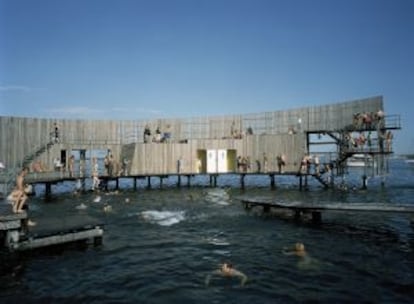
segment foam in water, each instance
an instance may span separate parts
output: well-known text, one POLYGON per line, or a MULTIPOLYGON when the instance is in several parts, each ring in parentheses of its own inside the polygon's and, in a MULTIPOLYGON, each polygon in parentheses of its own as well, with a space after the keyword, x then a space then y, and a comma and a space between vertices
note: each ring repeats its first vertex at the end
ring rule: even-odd
POLYGON ((206 199, 206 200, 219 205, 228 205, 229 203, 230 197, 226 190, 222 189, 212 189, 208 191, 207 190, 206 199))
POLYGON ((99 195, 95 197, 93 201, 93 202, 98 203, 101 201, 101 195, 100 197, 99 195))
POLYGON ((144 211, 140 213, 140 216, 147 221, 151 223, 157 224, 163 226, 170 226, 178 223, 184 220, 185 218, 185 212, 183 211, 165 211, 147 210, 149 211, 144 211))
POLYGON ((81 204, 75 207, 75 208, 79 210, 83 210, 87 209, 87 206, 83 203, 81 203, 81 204))

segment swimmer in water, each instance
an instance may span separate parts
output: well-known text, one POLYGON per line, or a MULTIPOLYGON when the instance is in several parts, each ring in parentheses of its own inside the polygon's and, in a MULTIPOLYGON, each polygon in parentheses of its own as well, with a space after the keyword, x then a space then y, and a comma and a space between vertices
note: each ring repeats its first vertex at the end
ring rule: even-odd
POLYGON ((205 282, 205 285, 208 286, 212 276, 214 275, 218 275, 231 278, 232 277, 236 277, 240 278, 240 282, 241 286, 244 286, 247 280, 247 276, 243 273, 233 268, 232 264, 227 262, 220 265, 220 268, 207 275, 205 282))
POLYGON ((285 247, 284 249, 283 247, 283 253, 286 255, 295 255, 299 257, 303 257, 307 256, 307 251, 306 253, 305 247, 303 243, 297 242, 294 247, 290 249, 285 247))
POLYGON ((306 270, 319 270, 321 264, 317 259, 310 257, 308 253, 306 252, 304 244, 300 242, 297 242, 293 248, 283 248, 283 254, 288 255, 292 255, 296 256, 300 258, 297 265, 299 269, 306 270))

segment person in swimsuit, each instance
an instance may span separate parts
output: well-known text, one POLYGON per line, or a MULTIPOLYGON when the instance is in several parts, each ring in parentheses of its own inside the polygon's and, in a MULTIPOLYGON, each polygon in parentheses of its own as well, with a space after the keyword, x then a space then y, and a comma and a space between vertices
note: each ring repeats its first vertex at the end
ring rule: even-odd
POLYGON ((284 254, 289 256, 293 255, 299 257, 299 260, 297 265, 299 269, 306 270, 319 270, 320 266, 321 263, 316 259, 312 257, 310 257, 305 248, 304 244, 300 242, 298 242, 292 247, 294 248, 288 248, 284 247, 282 251, 283 253, 284 254))
POLYGON ((212 276, 217 275, 219 275, 223 277, 229 277, 227 278, 235 277, 240 278, 240 282, 241 286, 244 286, 247 280, 247 276, 243 273, 234 268, 233 267, 231 263, 226 262, 220 265, 219 269, 215 270, 208 275, 207 276, 205 282, 206 286, 208 286, 210 282, 212 276))

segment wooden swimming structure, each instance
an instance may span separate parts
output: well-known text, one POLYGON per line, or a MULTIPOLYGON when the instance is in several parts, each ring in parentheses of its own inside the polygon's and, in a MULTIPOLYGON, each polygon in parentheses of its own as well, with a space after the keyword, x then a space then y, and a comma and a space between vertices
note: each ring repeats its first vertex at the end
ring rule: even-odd
POLYGON ((74 215, 63 218, 48 219, 44 219, 33 227, 28 225, 28 217, 26 211, 16 214, 11 212, 11 208, 6 205, 0 205, 0 249, 4 248, 10 251, 21 251, 47 247, 57 245, 78 242, 91 242, 95 245, 101 244, 103 235, 103 224, 88 216, 84 215, 74 215))
POLYGON ((94 157, 98 157, 100 179, 106 182, 115 182, 118 188, 120 177, 133 179, 135 188, 139 179, 147 179, 147 186, 151 188, 151 178, 160 178, 160 186, 165 178, 175 176, 180 187, 182 178, 187 178, 188 186, 193 176, 208 176, 211 186, 216 186, 218 177, 227 174, 239 174, 241 187, 245 187, 245 177, 260 175, 269 176, 271 186, 275 188, 277 176, 297 176, 300 189, 307 188, 308 178, 314 178, 327 188, 334 187, 337 179, 347 173, 349 159, 356 154, 363 155, 366 162, 373 161, 376 165, 363 173, 363 180, 372 175, 386 176, 388 169, 388 158, 393 153, 391 140, 386 137, 390 132, 401 128, 399 115, 385 114, 382 95, 368 98, 289 110, 249 114, 176 119, 124 120, 77 120, 10 117, 0 116, 0 159, 7 167, 0 171, 0 192, 9 193, 19 170, 25 166, 31 169, 25 180, 33 185, 44 184, 47 196, 52 190, 52 185, 66 181, 80 182, 83 187, 86 180, 91 178, 94 157), (110 170, 104 167, 103 159, 98 152, 112 157, 110 170), (303 165, 307 155, 313 156, 303 165), (75 161, 71 164, 71 155, 75 155, 75 161), (330 146, 331 150, 328 154, 325 146, 330 146))
POLYGON ((264 212, 270 212, 271 209, 286 210, 290 210, 294 212, 295 218, 300 219, 305 214, 311 214, 312 222, 317 223, 321 223, 322 219, 322 212, 334 211, 337 212, 378 212, 393 213, 414 214, 414 206, 405 204, 365 203, 326 203, 316 202, 312 203, 296 202, 279 201, 267 198, 252 198, 247 197, 239 199, 247 211, 255 207, 262 207, 264 212))

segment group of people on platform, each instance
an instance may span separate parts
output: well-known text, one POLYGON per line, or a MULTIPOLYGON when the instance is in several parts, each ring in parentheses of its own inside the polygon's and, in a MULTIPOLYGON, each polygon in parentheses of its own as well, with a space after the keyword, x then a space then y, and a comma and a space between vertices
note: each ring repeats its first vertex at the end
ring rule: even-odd
POLYGON ((364 132, 359 132, 359 135, 356 137, 354 137, 352 132, 347 133, 345 136, 345 140, 346 150, 351 151, 356 151, 360 150, 363 151, 367 147, 369 152, 371 152, 378 149, 379 152, 391 152, 392 150, 393 133, 389 130, 383 129, 378 132, 376 139, 372 138, 372 132, 368 131, 366 136, 364 132), (378 144, 374 144, 375 141, 378 144))
POLYGON ((151 130, 148 125, 145 125, 143 136, 144 143, 151 143, 149 142, 158 143, 166 142, 170 141, 172 135, 170 129, 170 125, 166 125, 167 130, 164 132, 161 131, 159 126, 156 128, 155 133, 153 136, 151 130))
MULTIPOLYGON (((237 164, 237 171, 243 173, 253 172, 252 171, 252 165, 251 160, 249 156, 241 156, 239 155, 236 160, 237 164)), ((256 170, 254 172, 260 173, 264 173, 269 172, 269 160, 267 155, 265 151, 263 154, 263 160, 261 161, 257 159, 255 162, 256 166, 256 170)), ((287 158, 285 154, 281 154, 276 157, 276 160, 279 174, 280 173, 284 173, 285 167, 287 164, 287 158)))
POLYGON ((353 117, 353 127, 356 129, 365 129, 369 130, 375 128, 376 128, 380 129, 384 127, 384 120, 385 114, 381 109, 376 112, 371 112, 355 113, 353 117))

